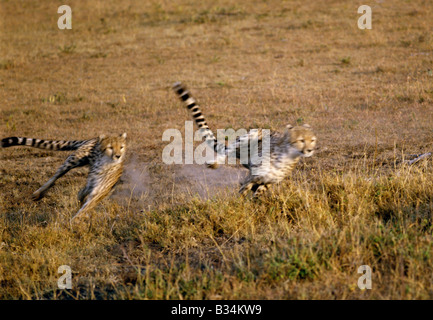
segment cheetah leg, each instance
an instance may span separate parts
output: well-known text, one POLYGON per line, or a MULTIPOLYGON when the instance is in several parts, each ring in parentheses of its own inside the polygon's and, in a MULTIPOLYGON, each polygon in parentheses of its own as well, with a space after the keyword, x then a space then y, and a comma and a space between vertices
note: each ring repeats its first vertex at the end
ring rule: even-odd
POLYGON ((82 205, 84 201, 88 195, 90 191, 86 185, 85 187, 80 190, 78 194, 78 199, 81 205, 82 205))
POLYGON ((69 171, 74 168, 82 166, 87 164, 85 157, 80 159, 75 157, 75 155, 70 155, 67 159, 52 177, 42 186, 36 191, 32 194, 32 199, 36 201, 41 199, 47 191, 47 190, 53 186, 57 179, 58 179, 64 175, 69 171))
POLYGON ((216 159, 211 160, 205 163, 207 168, 216 169, 218 168, 220 164, 225 164, 225 160, 227 156, 224 154, 217 154, 216 159))
POLYGON ((240 188, 239 192, 242 196, 246 196, 249 191, 254 187, 255 183, 252 182, 250 177, 247 177, 245 181, 241 184, 241 188, 240 188))
POLYGON ((80 215, 84 215, 85 214, 95 207, 102 199, 105 195, 100 192, 99 190, 95 189, 93 189, 87 196, 85 202, 76 214, 72 217, 71 221, 76 218, 80 215))
POLYGON ((78 195, 80 201, 84 203, 79 210, 71 220, 71 221, 77 217, 81 215, 86 214, 92 209, 104 198, 110 193, 114 186, 118 181, 111 183, 107 183, 103 180, 97 182, 89 177, 88 179, 86 187, 81 190, 78 195))
POLYGON ((206 167, 212 169, 217 169, 219 166, 217 162, 215 161, 208 161, 210 162, 206 162, 206 167))
POLYGON ((254 198, 258 198, 261 195, 266 191, 268 190, 269 186, 268 184, 262 184, 260 185, 255 185, 258 186, 254 189, 256 189, 255 192, 253 187, 254 194, 253 195, 254 198))

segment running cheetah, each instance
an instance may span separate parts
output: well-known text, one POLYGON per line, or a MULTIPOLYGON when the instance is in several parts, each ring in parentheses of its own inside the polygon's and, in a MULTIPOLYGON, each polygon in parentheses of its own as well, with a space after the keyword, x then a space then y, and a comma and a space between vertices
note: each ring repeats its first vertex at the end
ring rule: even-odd
POLYGON ((230 145, 219 144, 217 140, 207 124, 201 110, 195 100, 181 83, 177 82, 172 86, 176 93, 190 111, 195 122, 208 143, 217 154, 217 160, 207 164, 210 168, 216 168, 219 163, 224 163, 226 158, 231 155, 240 160, 241 154, 242 146, 246 146, 248 151, 248 161, 241 163, 249 170, 249 174, 242 183, 239 191, 242 195, 246 195, 250 190, 253 192, 253 197, 257 197, 262 193, 268 189, 270 185, 280 182, 291 172, 301 157, 311 157, 315 150, 317 139, 310 126, 306 124, 299 126, 295 126, 287 125, 284 133, 276 132, 270 132, 269 140, 269 155, 259 151, 264 142, 264 130, 259 130, 253 131, 243 136, 238 137, 235 142, 230 145), (258 153, 250 147, 253 143, 259 146, 258 153), (257 157, 261 157, 263 161, 254 161, 257 157))
POLYGON ((54 185, 55 181, 72 169, 77 167, 90 166, 86 186, 79 191, 78 196, 81 206, 79 210, 73 218, 85 213, 91 209, 109 193, 113 187, 118 181, 122 175, 126 148, 126 132, 119 136, 110 136, 102 135, 98 137, 87 140, 69 141, 60 141, 46 140, 18 137, 12 137, 1 139, 1 148, 5 148, 15 146, 27 146, 42 149, 64 151, 74 151, 66 160, 52 177, 32 195, 32 200, 39 200, 44 196, 48 189, 54 185))

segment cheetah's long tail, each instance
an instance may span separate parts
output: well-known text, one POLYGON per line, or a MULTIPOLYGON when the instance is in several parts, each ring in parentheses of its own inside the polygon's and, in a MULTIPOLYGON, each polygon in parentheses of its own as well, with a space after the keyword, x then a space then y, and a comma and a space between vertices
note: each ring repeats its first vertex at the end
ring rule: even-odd
POLYGON ((58 140, 44 140, 31 138, 19 137, 9 137, 1 140, 0 144, 1 148, 5 148, 15 146, 26 146, 31 147, 48 150, 61 151, 68 151, 75 150, 89 141, 89 140, 68 141, 58 140))
POLYGON ((196 124, 201 131, 202 136, 204 136, 208 145, 210 145, 215 152, 221 155, 226 154, 226 146, 222 144, 218 144, 217 140, 212 132, 208 126, 200 108, 195 100, 185 86, 181 82, 177 82, 173 85, 173 89, 178 96, 185 104, 188 109, 191 113, 194 120, 196 124))

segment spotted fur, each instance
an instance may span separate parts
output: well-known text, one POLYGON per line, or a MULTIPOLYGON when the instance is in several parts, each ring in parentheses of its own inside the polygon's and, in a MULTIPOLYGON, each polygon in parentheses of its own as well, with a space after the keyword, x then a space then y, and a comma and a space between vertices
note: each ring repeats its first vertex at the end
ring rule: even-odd
POLYGON ((173 88, 176 93, 190 111, 195 122, 205 140, 217 154, 216 161, 207 164, 210 168, 216 168, 219 163, 224 163, 227 156, 235 156, 238 160, 240 158, 242 147, 245 146, 248 153, 248 161, 241 164, 249 170, 249 174, 241 184, 240 193, 245 196, 251 189, 254 197, 258 196, 269 188, 270 185, 278 183, 288 176, 300 159, 302 157, 311 157, 315 150, 317 138, 309 125, 295 126, 287 125, 284 133, 273 131, 270 132, 268 140, 264 139, 265 131, 260 129, 253 131, 243 136, 237 137, 236 141, 229 145, 219 143, 208 126, 201 110, 196 101, 191 95, 184 85, 178 82, 173 85, 173 88), (269 155, 261 152, 265 140, 269 142, 269 155), (258 148, 250 148, 255 142, 258 148), (256 161, 257 157, 261 157, 262 161, 256 161))
POLYGON ((89 166, 89 171, 86 186, 79 191, 78 196, 81 205, 80 209, 74 217, 87 212, 91 209, 109 193, 120 178, 123 171, 123 166, 126 148, 126 133, 119 136, 108 136, 102 135, 96 138, 86 140, 66 141, 43 140, 30 138, 14 137, 5 138, 1 140, 1 147, 4 148, 15 146, 26 146, 49 150, 70 151, 74 151, 66 160, 52 177, 32 195, 33 200, 39 200, 44 196, 48 189, 52 187, 57 180, 73 168, 85 166, 89 166))

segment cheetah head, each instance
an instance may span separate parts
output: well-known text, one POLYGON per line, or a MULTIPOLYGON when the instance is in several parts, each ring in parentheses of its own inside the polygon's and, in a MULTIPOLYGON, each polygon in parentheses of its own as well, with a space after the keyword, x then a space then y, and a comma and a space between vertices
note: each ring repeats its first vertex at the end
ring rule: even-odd
POLYGON ((305 124, 301 126, 295 126, 287 125, 288 135, 289 133, 290 144, 299 152, 301 156, 306 157, 311 157, 313 154, 316 147, 316 142, 317 138, 311 128, 308 124, 305 124))
POLYGON ((99 136, 100 145, 102 150, 106 156, 117 162, 123 161, 126 149, 126 137, 127 137, 126 133, 121 134, 123 135, 117 136, 109 136, 103 135, 99 136))

